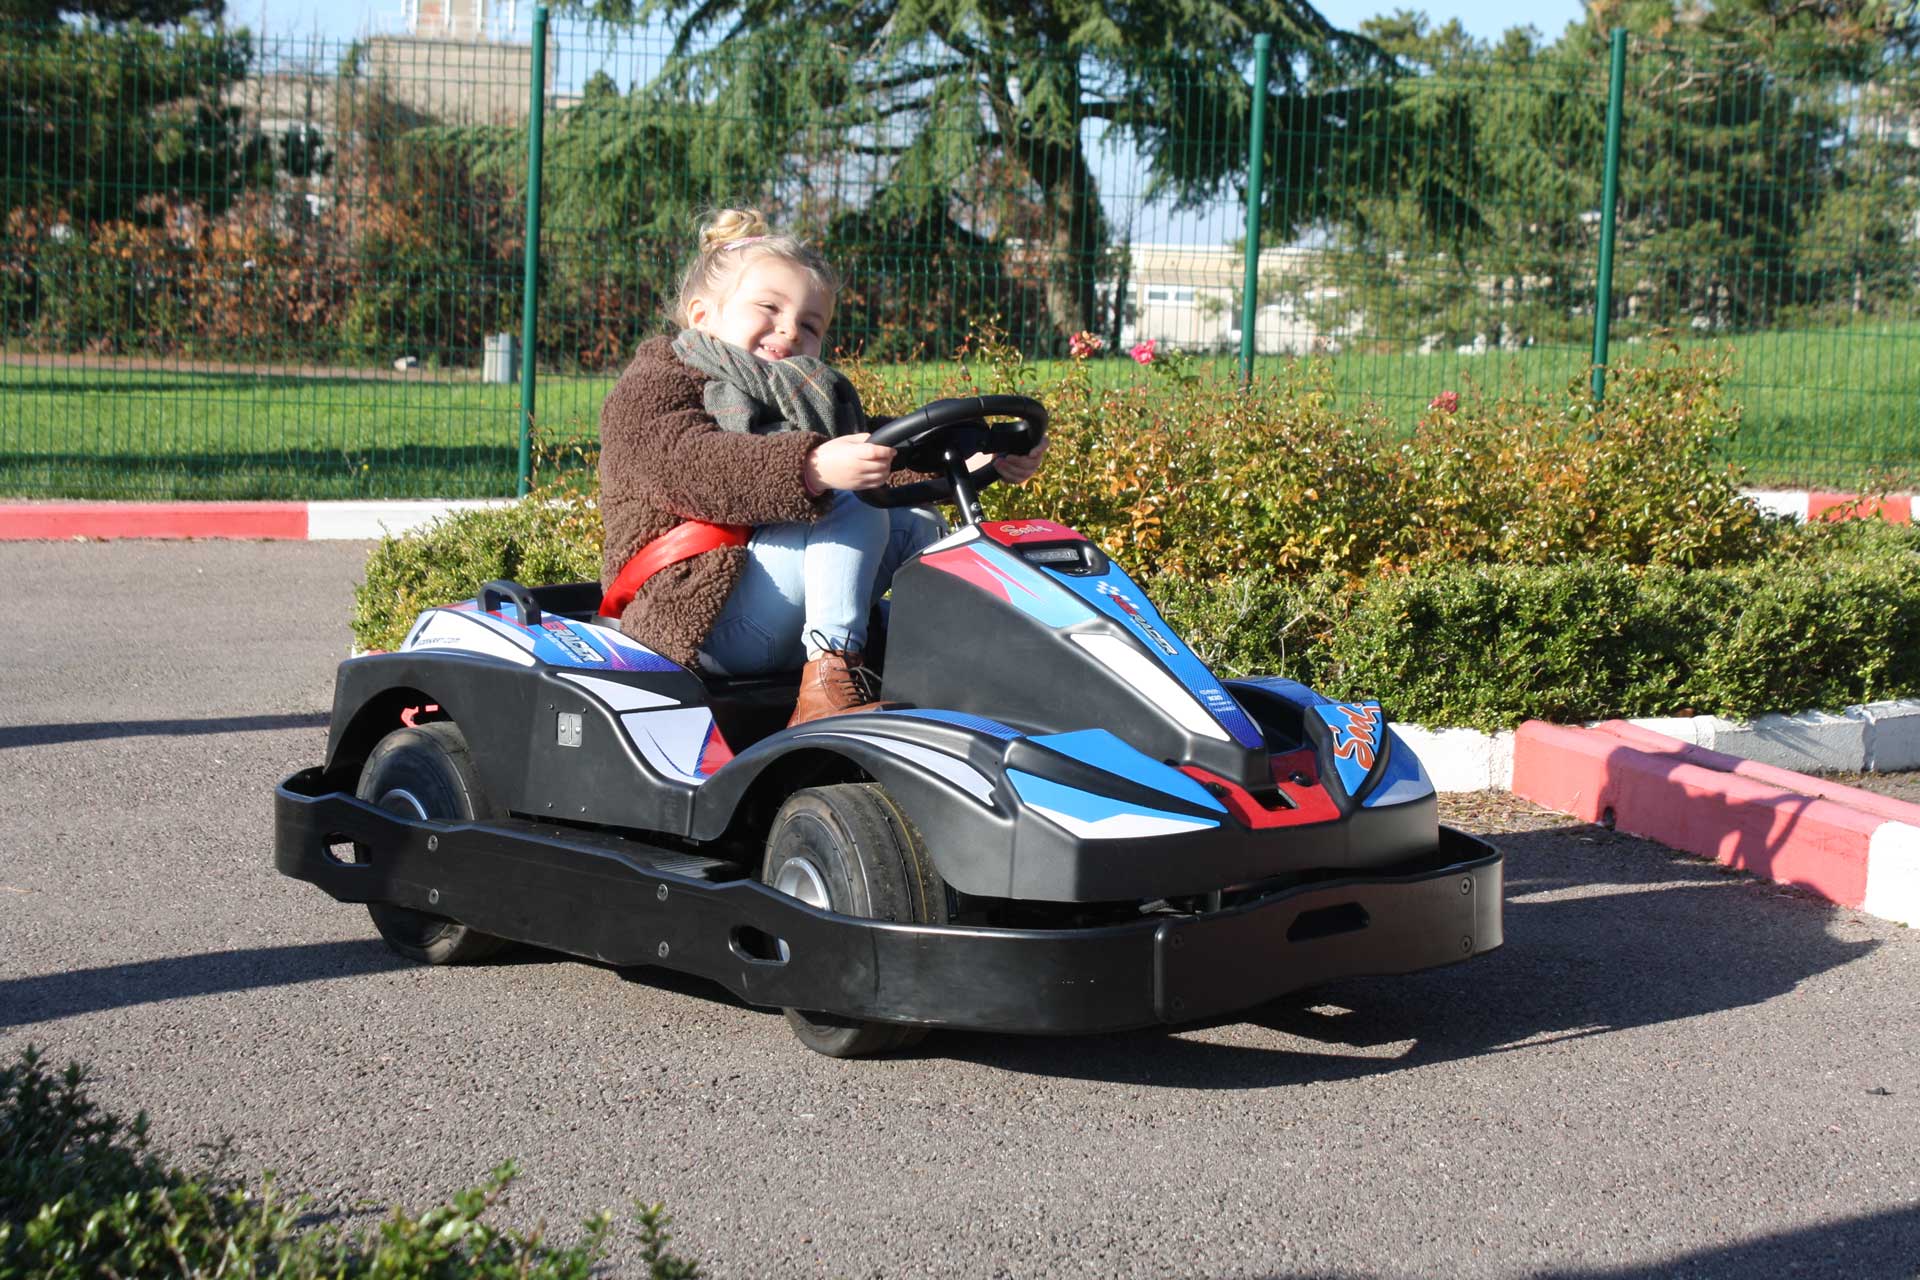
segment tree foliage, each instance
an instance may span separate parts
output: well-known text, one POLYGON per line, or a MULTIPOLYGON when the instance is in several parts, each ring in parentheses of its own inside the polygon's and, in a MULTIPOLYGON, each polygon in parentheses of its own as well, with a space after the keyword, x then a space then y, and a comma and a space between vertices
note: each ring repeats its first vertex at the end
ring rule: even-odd
POLYGON ((216 213, 250 184, 272 178, 272 147, 242 126, 239 110, 224 100, 223 91, 247 78, 253 57, 249 38, 190 25, 167 35, 136 25, 107 29, 61 26, 0 32, 0 145, 8 159, 0 196, 7 210, 23 206, 53 210, 74 220, 93 221, 155 216, 167 202, 189 201, 216 213))
POLYGON ((1614 286, 1616 334, 1659 329, 1750 330, 1822 310, 1864 310, 1912 295, 1911 227, 1920 205, 1920 150, 1907 144, 1905 121, 1920 104, 1907 20, 1877 4, 1784 7, 1744 0, 1684 12, 1653 0, 1609 0, 1550 44, 1522 28, 1491 44, 1406 13, 1362 28, 1395 62, 1370 88, 1347 83, 1364 146, 1322 145, 1323 161, 1302 174, 1287 124, 1276 132, 1278 179, 1266 195, 1278 241, 1316 223, 1331 252, 1313 256, 1313 270, 1263 282, 1268 295, 1291 295, 1322 330, 1433 347, 1577 341, 1591 332, 1604 160, 1610 25, 1633 23, 1624 102, 1614 286))
POLYGON ((168 25, 196 18, 217 21, 224 12, 224 0, 0 0, 0 24, 24 24, 50 26, 69 19, 80 19, 102 24, 138 23, 149 25, 168 25))
POLYGON ((1139 7, 1084 0, 1034 5, 1015 0, 800 0, 571 0, 568 9, 613 24, 663 20, 676 31, 675 53, 658 90, 708 103, 729 126, 766 143, 768 155, 805 155, 804 134, 818 130, 850 144, 843 180, 872 189, 865 207, 869 225, 933 229, 938 245, 997 235, 1010 201, 963 207, 953 197, 994 172, 1004 193, 1033 211, 1032 259, 1010 265, 1042 291, 1057 337, 1094 324, 1097 280, 1111 235, 1090 159, 1090 140, 1113 129, 1139 149, 1155 188, 1187 201, 1217 193, 1241 175, 1250 92, 1244 72, 1257 32, 1278 37, 1275 84, 1280 95, 1304 92, 1309 77, 1371 58, 1372 46, 1339 33, 1307 0, 1186 0, 1139 7))

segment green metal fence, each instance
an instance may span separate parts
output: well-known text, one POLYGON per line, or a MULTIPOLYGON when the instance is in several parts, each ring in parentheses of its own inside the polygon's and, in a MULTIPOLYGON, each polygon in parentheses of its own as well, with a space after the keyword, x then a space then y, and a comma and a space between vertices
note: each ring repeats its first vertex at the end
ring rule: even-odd
POLYGON ((725 48, 678 60, 660 39, 544 24, 528 39, 261 40, 244 34, 10 31, 0 45, 0 492, 33 497, 373 497, 509 495, 523 481, 522 424, 548 441, 592 434, 600 399, 637 339, 660 330, 702 209, 749 203, 825 242, 848 278, 831 340, 879 362, 944 360, 986 316, 1032 358, 1059 359, 1080 330, 1105 340, 1102 377, 1139 376, 1125 350, 1151 338, 1263 376, 1291 358, 1320 361, 1342 398, 1372 397, 1405 424, 1444 391, 1604 389, 1604 367, 1666 342, 1730 344, 1748 424, 1735 448, 1758 482, 1855 487, 1920 480, 1920 75, 1899 59, 1685 49, 1576 33, 1547 48, 1511 44, 1403 58, 1392 73, 1319 67, 1277 40, 1239 67, 1134 66, 1125 77, 1088 59, 1000 65, 934 48, 877 61, 832 51, 808 62, 725 48))
POLYGON ((1575 32, 1551 49, 1512 48, 1473 59, 1440 61, 1390 85, 1351 93, 1337 109, 1364 129, 1330 130, 1313 103, 1283 105, 1268 150, 1267 227, 1294 238, 1273 271, 1263 273, 1262 345, 1338 349, 1333 364, 1342 388, 1364 387, 1411 410, 1444 389, 1586 385, 1602 393, 1605 366, 1671 344, 1728 346, 1736 359, 1732 390, 1746 414, 1735 452, 1760 481, 1850 486, 1913 482, 1920 469, 1920 379, 1910 370, 1920 342, 1920 78, 1911 64, 1880 60, 1854 66, 1833 50, 1781 49, 1766 64, 1739 49, 1674 47, 1575 32), (1347 206, 1327 217, 1329 191, 1347 206))

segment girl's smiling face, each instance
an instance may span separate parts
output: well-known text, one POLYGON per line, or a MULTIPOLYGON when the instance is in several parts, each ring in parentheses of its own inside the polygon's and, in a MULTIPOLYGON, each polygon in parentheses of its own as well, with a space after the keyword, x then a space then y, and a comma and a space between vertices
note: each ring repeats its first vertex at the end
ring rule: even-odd
POLYGON ((744 267, 723 299, 717 302, 700 296, 690 300, 686 309, 691 327, 768 361, 780 361, 795 355, 820 356, 833 299, 804 268, 783 258, 763 255, 744 267))

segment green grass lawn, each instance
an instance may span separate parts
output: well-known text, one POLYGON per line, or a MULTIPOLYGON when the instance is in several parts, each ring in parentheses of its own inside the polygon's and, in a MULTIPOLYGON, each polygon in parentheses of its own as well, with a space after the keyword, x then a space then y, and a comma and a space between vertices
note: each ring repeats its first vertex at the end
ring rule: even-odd
MULTIPOLYGON (((1732 342, 1737 362, 1728 393, 1743 409, 1743 425, 1727 456, 1747 468, 1750 485, 1787 487, 1814 486, 1851 490, 1875 486, 1910 487, 1920 482, 1920 325, 1782 332, 1748 335, 1732 342)), ((1441 390, 1466 391, 1469 382, 1484 392, 1520 391, 1563 399, 1569 385, 1588 386, 1590 352, 1557 347, 1481 356, 1344 354, 1329 362, 1339 396, 1373 396, 1394 419, 1408 423, 1441 390)), ((1651 355, 1650 346, 1616 342, 1611 356, 1615 366, 1651 355)))
MULTIPOLYGON (((15 355, 0 361, 0 494, 31 498, 373 498, 494 496, 514 491, 520 389, 423 373, 402 378, 193 371, 192 367, 118 367, 15 355)), ((1909 489, 1920 482, 1920 325, 1763 333, 1735 341, 1738 369, 1732 393, 1745 409, 1745 426, 1729 453, 1755 485, 1909 489)), ((1349 404, 1371 396, 1392 419, 1408 424, 1435 395, 1446 390, 1524 391, 1557 399, 1571 382, 1586 385, 1587 354, 1559 347, 1471 356, 1344 353, 1325 360, 1338 397, 1349 404)), ((539 383, 537 414, 544 435, 554 438, 592 437, 610 377, 547 377, 539 383)), ((1128 383, 1148 375, 1124 356, 1094 363, 1101 382, 1128 383)), ((907 370, 910 380, 931 389, 952 367, 932 363, 907 370)), ((1625 342, 1615 346, 1615 363, 1633 359, 1641 349, 1625 342)), ((1263 356, 1257 374, 1279 373, 1283 360, 1263 356)), ((1221 357, 1203 362, 1230 376, 1234 362, 1221 357)))

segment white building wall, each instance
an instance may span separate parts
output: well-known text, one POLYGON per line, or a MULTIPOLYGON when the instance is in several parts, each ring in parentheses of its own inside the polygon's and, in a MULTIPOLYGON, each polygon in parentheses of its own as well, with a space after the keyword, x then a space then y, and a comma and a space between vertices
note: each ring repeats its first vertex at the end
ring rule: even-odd
MULTIPOLYGON (((1128 305, 1121 335, 1126 346, 1150 339, 1189 351, 1238 349, 1241 325, 1238 297, 1245 270, 1244 256, 1231 246, 1132 245, 1128 282, 1128 305)), ((1337 349, 1339 334, 1323 332, 1300 314, 1294 300, 1285 299, 1261 305, 1255 317, 1255 351, 1261 354, 1311 354, 1337 349)), ((1275 281, 1291 276, 1304 278, 1316 251, 1291 248, 1263 249, 1256 271, 1269 292, 1275 281)))

